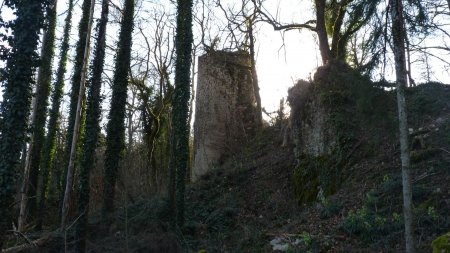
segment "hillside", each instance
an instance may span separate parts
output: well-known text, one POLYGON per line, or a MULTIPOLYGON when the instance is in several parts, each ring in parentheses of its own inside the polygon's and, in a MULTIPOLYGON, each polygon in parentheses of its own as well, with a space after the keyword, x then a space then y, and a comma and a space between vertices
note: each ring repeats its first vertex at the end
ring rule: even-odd
MULTIPOLYGON (((204 177, 190 189, 188 198, 189 208, 189 221, 183 234, 184 243, 195 252, 202 250, 206 252, 271 252, 275 249, 292 252, 403 252, 403 233, 400 164, 396 128, 371 128, 361 132, 364 142, 356 142, 351 151, 350 164, 339 178, 337 190, 328 196, 320 191, 311 202, 300 202, 296 188, 295 166, 302 160, 295 161, 294 147, 281 147, 281 133, 274 127, 266 129, 233 157, 222 167, 204 177), (379 139, 374 145, 369 140, 374 137, 379 139)), ((450 230, 450 166, 450 105, 447 99, 450 95, 450 87, 438 84, 424 84, 408 91, 413 172, 413 189, 415 224, 418 252, 431 252, 431 241, 450 230)), ((392 117, 395 124, 395 92, 383 92, 393 107, 384 110, 384 117, 392 117)), ((327 168, 314 167, 319 171, 327 168)))
MULTIPOLYGON (((328 197, 320 196, 308 203, 300 203, 296 193, 293 173, 296 163, 293 145, 282 147, 283 135, 277 127, 268 127, 241 149, 235 151, 223 165, 204 176, 197 182, 189 187, 187 199, 187 221, 185 227, 175 235, 169 232, 167 226, 155 221, 166 210, 163 202, 159 202, 160 212, 155 212, 153 201, 144 204, 149 215, 138 219, 139 227, 133 240, 141 240, 142 252, 182 252, 169 247, 176 242, 188 252, 394 252, 403 252, 401 185, 399 153, 395 134, 381 133, 383 145, 371 151, 354 152, 353 163, 348 169, 348 176, 342 177, 339 189, 328 197), (162 247, 155 251, 148 250, 153 247, 149 241, 162 247), (155 239, 158 230, 167 236, 160 235, 155 239), (142 219, 152 217, 152 221, 142 219)), ((418 252, 430 252, 432 240, 450 230, 450 170, 450 106, 446 98, 450 96, 450 88, 439 84, 426 84, 410 90, 408 94, 411 124, 414 194, 415 235, 418 243, 418 252)), ((114 236, 115 243, 123 245, 123 236, 122 243, 114 236)), ((386 92, 394 103, 393 93, 386 92)), ((130 219, 131 227, 135 225, 130 219)))
MULTIPOLYGON (((232 150, 223 165, 213 170, 188 187, 186 203, 187 220, 184 227, 176 231, 170 230, 168 205, 164 197, 140 201, 117 211, 115 223, 103 227, 94 216, 92 220, 87 245, 89 252, 403 252, 403 231, 399 147, 395 125, 395 93, 377 88, 370 88, 371 100, 361 107, 353 107, 361 100, 341 100, 343 107, 333 106, 333 114, 340 110, 353 115, 352 128, 347 128, 346 133, 352 133, 344 167, 333 163, 334 155, 319 160, 300 154, 294 131, 289 134, 291 142, 287 145, 282 145, 285 132, 278 126, 266 127, 239 149, 232 150), (332 190, 328 191, 323 182, 322 173, 328 173, 331 167, 338 169, 331 180, 332 190), (366 106, 372 108, 369 114, 365 113, 366 106), (320 184, 318 188, 313 188, 314 183, 320 184), (298 181, 307 178, 312 181, 298 181), (379 121, 381 116, 387 120, 379 121), (305 195, 305 189, 311 193, 305 195), (372 107, 381 105, 385 108, 372 107)), ((450 230, 450 102, 450 88, 446 85, 431 83, 412 88, 408 92, 408 99, 413 169, 415 235, 419 252, 431 252, 431 241, 450 230)), ((74 240, 69 233, 64 244, 61 237, 50 239, 34 252, 59 252, 65 244, 70 248, 74 240)), ((313 97, 300 105, 307 107, 316 104, 313 97)), ((327 86, 327 90, 335 92, 342 90, 327 86)), ((316 82, 314 89, 320 89, 320 83, 316 82)), ((349 78, 346 88, 351 87, 349 78)), ((294 107, 291 113, 297 113, 294 107)))

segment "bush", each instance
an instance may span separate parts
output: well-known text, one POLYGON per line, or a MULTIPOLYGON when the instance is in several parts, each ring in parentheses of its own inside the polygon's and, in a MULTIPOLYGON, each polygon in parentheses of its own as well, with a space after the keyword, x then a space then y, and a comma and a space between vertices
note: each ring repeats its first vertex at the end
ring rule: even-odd
POLYGON ((336 215, 342 210, 343 206, 343 205, 341 202, 337 201, 330 201, 330 200, 325 198, 322 202, 321 205, 320 218, 323 219, 327 219, 332 217, 336 215))

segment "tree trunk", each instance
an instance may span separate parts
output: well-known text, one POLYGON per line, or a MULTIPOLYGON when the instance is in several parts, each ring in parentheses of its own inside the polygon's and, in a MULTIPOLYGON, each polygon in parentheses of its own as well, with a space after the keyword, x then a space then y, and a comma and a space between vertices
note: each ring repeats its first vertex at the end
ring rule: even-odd
POLYGON ((412 211, 412 193, 410 165, 410 155, 409 148, 407 116, 405 96, 404 92, 407 84, 407 76, 405 50, 405 32, 403 22, 403 11, 402 0, 391 0, 392 35, 393 37, 393 47, 395 59, 395 64, 397 84, 397 92, 398 112, 399 120, 400 140, 402 171, 403 201, 403 205, 405 224, 405 233, 406 253, 414 253, 414 240, 412 222, 413 218, 412 211))
POLYGON ((176 172, 175 176, 176 202, 176 223, 179 227, 183 226, 184 221, 185 191, 185 178, 189 154, 189 131, 188 120, 190 92, 190 88, 191 78, 190 80, 191 55, 193 39, 192 24, 192 0, 177 0, 177 22, 175 44, 176 55, 175 78, 175 85, 172 114, 173 134, 173 165, 176 172))
POLYGON ((82 155, 81 162, 79 180, 78 203, 78 217, 80 217, 76 227, 76 231, 77 245, 76 243, 77 252, 85 252, 86 244, 87 226, 89 214, 90 188, 90 172, 95 162, 95 151, 97 146, 100 129, 99 125, 101 114, 101 92, 102 76, 104 65, 106 42, 106 29, 108 21, 109 5, 109 0, 102 0, 102 6, 101 17, 98 26, 97 38, 91 70, 92 70, 92 76, 89 81, 89 88, 87 104, 86 121, 86 134, 84 142, 84 151, 82 155))
POLYGON ((56 75, 56 79, 52 96, 52 106, 49 115, 48 131, 42 152, 41 164, 42 176, 42 185, 40 189, 40 197, 38 206, 37 223, 37 228, 39 231, 42 226, 42 219, 45 208, 45 204, 49 187, 50 176, 53 170, 53 162, 55 154, 57 139, 58 121, 64 85, 64 79, 66 71, 66 65, 68 57, 68 52, 70 47, 69 43, 73 8, 73 0, 70 0, 68 4, 68 12, 65 21, 62 43, 61 45, 60 58, 56 75))
POLYGON ((105 171, 103 189, 103 219, 105 222, 114 209, 115 187, 119 166, 125 146, 124 140, 125 138, 125 115, 127 95, 128 77, 128 73, 130 65, 132 38, 134 10, 135 6, 134 0, 125 0, 123 15, 118 45, 118 50, 116 58, 113 85, 111 105, 109 113, 109 120, 107 126, 106 148, 105 155, 105 171))
POLYGON ((169 159, 168 164, 169 175, 168 182, 168 188, 169 210, 170 224, 174 229, 176 226, 176 182, 175 184, 176 176, 176 168, 174 150, 175 152, 174 142, 175 144, 173 126, 172 121, 173 117, 172 116, 173 112, 170 110, 168 117, 169 117, 168 128, 169 134, 168 139, 169 143, 168 148, 169 159))
POLYGON ((315 0, 316 8, 316 32, 318 36, 319 44, 319 48, 321 55, 323 64, 326 64, 331 58, 331 53, 328 40, 325 21, 325 0, 315 0))
POLYGON ((35 68, 39 65, 38 56, 35 52, 38 45, 40 29, 43 27, 44 17, 45 1, 41 0, 11 0, 3 3, 8 7, 12 8, 15 12, 17 18, 13 22, 10 44, 12 50, 6 62, 6 81, 3 85, 2 118, 2 133, 0 141, 0 251, 3 246, 4 238, 6 231, 10 228, 14 213, 14 198, 16 191, 16 179, 18 175, 16 167, 20 164, 21 151, 25 141, 28 113, 30 108, 31 90, 35 68))
POLYGON ((128 118, 128 148, 128 152, 131 152, 133 145, 133 136, 134 132, 133 125, 133 112, 135 104, 136 94, 134 90, 133 89, 131 101, 128 111, 127 120, 128 118))
MULTIPOLYGON (((33 133, 31 136, 31 140, 29 144, 28 149, 24 148, 23 151, 25 155, 24 168, 23 179, 20 194, 20 203, 18 223, 18 231, 23 232, 27 214, 27 206, 28 198, 27 194, 29 191, 30 177, 30 173, 31 153, 33 149, 33 133)), ((35 97, 32 100, 32 105, 31 122, 34 122, 36 117, 36 109, 37 103, 35 97)), ((30 128, 32 125, 30 123, 30 128)))
POLYGON ((407 67, 408 85, 410 87, 415 87, 416 85, 414 79, 412 78, 412 74, 411 65, 412 67, 411 60, 411 54, 410 45, 408 37, 406 33, 406 26, 404 26, 404 30, 405 32, 404 37, 406 45, 405 51, 406 50, 407 67))
MULTIPOLYGON (((86 47, 86 40, 88 31, 91 5, 91 0, 83 0, 82 11, 82 16, 78 28, 78 41, 76 47, 76 52, 74 64, 74 71, 71 80, 72 88, 71 86, 70 100, 68 122, 65 150, 65 155, 64 159, 65 163, 63 176, 62 181, 62 189, 65 189, 67 183, 72 184, 72 182, 67 182, 67 170, 69 167, 69 162, 70 160, 75 121, 77 116, 77 112, 78 100, 80 92, 80 84, 85 81, 81 79, 84 71, 84 62, 85 50, 90 47, 86 47)), ((79 121, 83 123, 83 120, 79 121)), ((84 109, 81 111, 84 112, 84 109)))
POLYGON ((345 48, 346 44, 345 42, 343 46, 341 42, 340 44, 341 34, 341 28, 344 22, 344 19, 347 9, 348 0, 346 0, 339 3, 339 8, 337 11, 337 16, 335 22, 334 20, 332 35, 331 56, 335 59, 340 59, 345 60, 345 48))
POLYGON ((18 230, 22 233, 26 220, 26 215, 28 210, 32 216, 36 216, 37 198, 37 189, 42 146, 44 141, 45 129, 45 124, 47 113, 48 99, 50 91, 51 78, 52 74, 52 62, 54 54, 56 19, 57 0, 54 0, 47 10, 47 19, 48 25, 43 40, 41 52, 41 65, 39 69, 37 81, 36 98, 32 116, 32 134, 28 152, 24 178, 22 189, 21 198, 20 213, 18 223, 18 230))
POLYGON ((255 52, 254 43, 255 41, 253 29, 254 23, 254 16, 252 16, 249 20, 248 34, 249 36, 249 44, 250 58, 251 64, 252 80, 253 88, 256 100, 257 112, 256 118, 257 122, 257 126, 261 128, 262 126, 262 107, 261 103, 260 90, 259 86, 257 73, 256 68, 255 52))
POLYGON ((65 230, 66 222, 69 206, 69 200, 72 193, 72 188, 75 162, 77 150, 77 143, 78 139, 81 120, 82 108, 85 92, 85 81, 87 72, 87 68, 89 56, 89 46, 91 30, 93 20, 93 16, 95 4, 95 0, 91 0, 88 25, 86 33, 84 55, 83 59, 81 75, 79 87, 79 91, 77 107, 75 122, 73 130, 70 153, 70 157, 67 172, 66 184, 62 208, 61 213, 61 228, 63 231, 65 230))

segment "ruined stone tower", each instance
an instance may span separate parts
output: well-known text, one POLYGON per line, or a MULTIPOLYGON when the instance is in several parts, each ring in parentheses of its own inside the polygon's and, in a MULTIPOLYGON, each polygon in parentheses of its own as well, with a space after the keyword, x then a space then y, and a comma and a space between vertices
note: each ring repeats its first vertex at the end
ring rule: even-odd
POLYGON ((229 52, 218 51, 211 52, 199 57, 198 64, 198 80, 196 96, 196 103, 194 129, 194 150, 192 173, 192 179, 195 181, 199 177, 215 167, 223 163, 224 159, 234 151, 236 147, 245 142, 246 138, 254 132, 257 126, 257 115, 255 94, 252 83, 252 78, 250 58, 249 54, 245 52, 229 52))

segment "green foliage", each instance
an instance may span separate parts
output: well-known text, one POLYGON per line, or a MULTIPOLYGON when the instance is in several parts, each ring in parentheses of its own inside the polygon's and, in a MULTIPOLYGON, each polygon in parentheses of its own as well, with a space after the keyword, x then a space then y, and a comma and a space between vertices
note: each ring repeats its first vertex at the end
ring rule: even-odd
POLYGON ((103 211, 105 217, 113 212, 114 205, 115 185, 117 178, 119 164, 124 152, 124 142, 125 128, 124 124, 127 95, 128 77, 128 72, 130 65, 132 38, 134 12, 135 4, 134 0, 126 0, 124 7, 123 18, 121 22, 121 27, 118 45, 118 50, 115 61, 115 69, 114 73, 112 97, 107 128, 105 159, 104 196, 103 211))
POLYGON ((329 199, 325 198, 321 201, 321 205, 320 216, 323 220, 324 219, 330 218, 336 215, 342 210, 343 206, 343 205, 341 202, 337 201, 332 201, 329 199))
POLYGON ((347 234, 351 235, 355 235, 362 239, 363 241, 372 242, 379 240, 387 235, 388 232, 397 231, 401 230, 403 226, 403 220, 399 218, 399 214, 395 213, 390 217, 386 217, 379 214, 371 211, 364 207, 364 208, 356 210, 356 212, 350 210, 349 212, 342 222, 341 227, 347 234))
POLYGON ((438 233, 445 232, 448 228, 450 224, 450 221, 447 216, 449 216, 444 212, 448 210, 442 210, 442 206, 439 211, 439 209, 432 204, 434 203, 430 201, 426 201, 417 206, 414 210, 414 215, 416 222, 416 226, 421 227, 431 228, 434 233, 438 233))
MULTIPOLYGON (((400 233, 403 229, 404 223, 402 212, 401 199, 401 194, 402 188, 400 175, 394 176, 385 175, 380 185, 371 190, 366 194, 366 198, 363 202, 363 207, 354 211, 349 211, 340 225, 341 229, 349 235, 359 237, 363 242, 372 243, 397 243, 396 234, 400 233)), ((431 229, 432 233, 439 232, 443 232, 450 222, 442 212, 442 207, 438 207, 432 204, 436 202, 431 197, 430 191, 424 186, 420 185, 416 185, 413 189, 413 198, 417 206, 414 210, 414 223, 418 229, 427 230, 431 229)))
POLYGON ((1 108, 2 122, 2 131, 0 143, 0 249, 3 245, 3 236, 10 226, 10 223, 13 218, 13 213, 14 195, 16 192, 17 166, 19 165, 20 155, 24 144, 27 125, 27 118, 29 110, 31 97, 31 90, 34 72, 39 63, 36 51, 38 45, 40 29, 43 28, 44 20, 44 11, 48 3, 43 0, 10 0, 3 3, 14 10, 17 18, 7 25, 12 31, 12 35, 8 39, 11 50, 8 54, 6 64, 3 75, 5 82, 3 82, 3 100, 1 108))
POLYGON ((377 8, 376 8, 380 1, 376 0, 369 0, 349 1, 343 0, 345 1, 326 1, 325 16, 326 28, 328 36, 332 39, 331 52, 334 59, 343 60, 347 60, 348 53, 348 45, 351 39, 356 36, 358 31, 365 26, 375 17, 377 8))
POLYGON ((307 247, 311 246, 313 241, 313 238, 310 233, 306 232, 305 230, 303 233, 302 231, 301 237, 302 235, 303 242, 307 247))
POLYGON ((189 124, 188 120, 190 93, 190 89, 191 79, 190 81, 191 53, 193 40, 192 21, 192 10, 193 0, 177 0, 177 22, 175 44, 176 61, 175 68, 175 87, 172 106, 172 121, 173 127, 172 142, 173 166, 176 171, 175 190, 176 188, 176 224, 181 227, 184 223, 185 193, 185 178, 189 155, 189 124))

